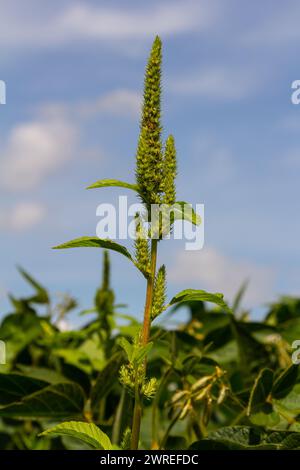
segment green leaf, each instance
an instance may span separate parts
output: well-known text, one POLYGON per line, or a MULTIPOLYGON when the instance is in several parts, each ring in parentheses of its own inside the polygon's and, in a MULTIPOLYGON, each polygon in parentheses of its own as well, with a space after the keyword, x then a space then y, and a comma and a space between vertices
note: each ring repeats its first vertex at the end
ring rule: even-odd
POLYGON ((52 369, 45 368, 32 366, 22 365, 24 364, 18 364, 17 367, 21 374, 29 378, 35 379, 46 382, 46 385, 51 384, 61 383, 67 381, 67 378, 60 373, 52 369))
POLYGON ((264 409, 264 411, 260 411, 251 415, 250 418, 251 423, 257 426, 261 426, 266 427, 273 428, 279 424, 280 422, 280 416, 276 411, 272 411, 272 407, 273 406, 269 405, 269 410, 264 409))
POLYGON ((169 306, 179 303, 193 301, 204 301, 213 303, 219 306, 231 314, 231 310, 223 299, 223 294, 219 293, 209 293, 203 290, 187 289, 180 292, 174 296, 169 304, 169 306))
POLYGON ((0 374, 0 405, 6 405, 18 401, 27 395, 29 395, 49 385, 46 381, 20 375, 22 374, 10 373, 12 374, 0 374))
POLYGON ((271 444, 264 446, 260 446, 261 439, 260 430, 246 426, 229 426, 210 433, 207 439, 204 439, 193 444, 189 449, 198 450, 211 450, 215 449, 226 450, 244 450, 252 448, 257 449, 261 448, 266 449, 276 448, 276 446, 271 444))
POLYGON ((152 348, 153 344, 154 343, 150 342, 148 344, 144 346, 140 346, 135 348, 132 357, 131 361, 138 365, 142 363, 142 362, 152 348))
POLYGON ((16 359, 17 355, 31 344, 33 344, 36 340, 42 336, 43 332, 40 320, 34 312, 27 312, 23 316, 18 313, 6 316, 3 321, 0 328, 0 339, 6 343, 6 359, 7 363, 10 363, 16 359))
POLYGON ((236 314, 239 308, 243 297, 248 287, 249 281, 250 280, 246 280, 241 286, 238 291, 233 301, 232 310, 236 314))
POLYGON ((24 279, 35 289, 36 293, 37 294, 33 296, 26 300, 33 302, 34 303, 44 304, 48 304, 49 302, 49 296, 47 290, 39 283, 28 274, 23 268, 19 267, 18 266, 18 270, 24 279))
POLYGON ((87 237, 81 237, 62 244, 57 246, 53 247, 53 249, 62 249, 82 247, 92 247, 109 249, 118 252, 122 254, 132 261, 133 260, 131 255, 125 247, 111 240, 107 239, 101 239, 97 237, 91 237, 85 236, 87 237))
POLYGON ((100 408, 99 404, 102 399, 110 392, 115 383, 119 383, 119 372, 121 365, 124 361, 122 352, 116 354, 108 361, 106 365, 99 373, 97 377, 94 385, 91 392, 91 409, 93 413, 93 416, 97 418, 100 408))
POLYGON ((87 354, 79 349, 73 349, 75 350, 64 348, 59 348, 57 349, 53 349, 52 354, 57 357, 62 358, 66 364, 69 364, 78 368, 88 374, 92 372, 92 366, 90 362, 87 354))
POLYGON ((298 374, 298 365, 292 365, 283 371, 275 381, 273 387, 272 392, 272 396, 277 399, 283 398, 284 397, 289 394, 295 384, 297 380, 298 374))
POLYGON ((229 426, 210 433, 208 437, 200 441, 193 443, 190 447, 191 450, 273 450, 299 449, 300 443, 300 433, 296 432, 282 431, 267 431, 265 432, 257 428, 246 426, 229 426))
POLYGON ((105 433, 94 424, 90 423, 75 421, 69 421, 60 424, 41 433, 39 436, 70 436, 79 439, 84 442, 97 449, 108 450, 112 450, 113 447, 109 438, 105 433))
POLYGON ((72 383, 61 383, 48 386, 42 389, 25 397, 19 402, 0 408, 0 417, 11 417, 19 419, 28 418, 32 419, 39 418, 49 418, 53 419, 64 418, 74 416, 82 416, 85 398, 83 390, 78 384, 72 383))
POLYGON ((288 395, 284 397, 279 400, 274 400, 274 407, 280 409, 284 408, 286 412, 285 414, 293 414, 294 416, 300 414, 300 384, 296 384, 288 395))
POLYGON ((252 323, 236 321, 232 315, 231 319, 232 331, 238 347, 238 356, 240 368, 244 375, 251 375, 257 372, 257 370, 269 365, 269 354, 265 345, 260 342, 253 336, 251 327, 252 323))
POLYGON ((249 415, 257 410, 261 407, 266 404, 267 399, 272 389, 273 381, 273 372, 269 369, 266 368, 261 370, 256 379, 251 392, 247 410, 247 414, 249 415))
POLYGON ((117 342, 118 342, 119 346, 124 350, 127 356, 129 362, 131 362, 133 354, 134 346, 131 344, 129 342, 125 337, 120 337, 122 338, 119 338, 117 342))
POLYGON ((183 220, 191 222, 194 225, 200 225, 202 221, 200 216, 195 212, 191 204, 183 201, 176 201, 175 203, 174 220, 183 220))
POLYGON ((139 191, 138 185, 129 183, 114 179, 102 179, 104 180, 99 180, 87 187, 87 189, 101 188, 106 187, 119 187, 133 190, 137 192, 139 191))

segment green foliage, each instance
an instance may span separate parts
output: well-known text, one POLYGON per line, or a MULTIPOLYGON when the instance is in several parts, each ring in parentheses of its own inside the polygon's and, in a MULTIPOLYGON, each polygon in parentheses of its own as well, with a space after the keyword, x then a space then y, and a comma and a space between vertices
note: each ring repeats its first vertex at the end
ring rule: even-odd
POLYGON ((129 259, 132 260, 131 256, 127 249, 121 245, 117 243, 107 239, 104 240, 97 237, 81 237, 62 244, 54 247, 54 249, 62 249, 73 248, 90 247, 103 248, 112 250, 122 254, 129 259))
POLYGON ((131 433, 131 429, 129 428, 127 428, 124 433, 121 444, 121 449, 125 450, 129 450, 130 449, 131 433))
POLYGON ((114 312, 115 296, 113 291, 110 286, 110 266, 109 253, 106 249, 104 252, 103 264, 102 283, 101 287, 97 290, 94 301, 102 333, 101 336, 101 340, 104 340, 103 336, 105 335, 105 341, 107 342, 111 337, 112 316, 114 312))
POLYGON ((110 450, 114 449, 108 436, 95 425, 92 423, 88 423, 76 421, 69 421, 60 424, 49 429, 40 434, 42 436, 68 436, 79 439, 92 447, 98 449, 110 450))
POLYGON ((196 225, 196 226, 201 224, 201 218, 194 210, 190 204, 184 201, 176 201, 173 209, 174 211, 174 220, 184 220, 190 222, 194 225, 196 225))
POLYGON ((18 269, 23 278, 33 287, 35 291, 35 295, 30 297, 24 300, 26 300, 33 303, 44 304, 48 304, 49 302, 49 295, 47 290, 28 273, 22 268, 18 266, 18 269))
POLYGON ((5 417, 14 417, 19 419, 28 418, 34 419, 39 418, 59 419, 60 418, 75 416, 79 416, 82 414, 83 406, 85 399, 84 393, 82 389, 78 384, 66 382, 47 386, 33 393, 27 395, 26 392, 24 397, 22 399, 3 407, 0 410, 0 416, 5 417))
POLYGON ((283 371, 277 378, 274 383, 272 390, 272 396, 277 399, 282 398, 289 394, 295 385, 298 378, 298 365, 292 365, 283 371))
POLYGON ((141 395, 149 399, 155 395, 157 380, 154 378, 146 379, 145 372, 144 361, 152 348, 153 344, 152 341, 143 346, 139 341, 136 337, 131 344, 125 337, 121 337, 118 341, 118 344, 122 347, 126 354, 128 361, 128 363, 121 366, 120 371, 120 381, 123 385, 125 387, 134 394, 136 385, 139 388, 141 395))
POLYGON ((259 374, 255 381, 254 385, 251 391, 250 398, 247 411, 248 415, 257 410, 261 407, 266 403, 270 393, 272 389, 273 381, 273 372, 268 369, 262 369, 259 374))
POLYGON ((24 376, 20 374, 14 374, 0 374, 0 405, 6 405, 17 401, 25 395, 29 395, 47 386, 49 384, 45 381, 39 380, 35 378, 24 376))
POLYGON ((128 183, 113 179, 103 179, 105 180, 100 180, 94 183, 87 187, 87 189, 91 189, 107 187, 119 187, 129 189, 136 191, 139 189, 137 185, 128 183))
POLYGON ((170 306, 178 303, 182 303, 194 301, 204 301, 213 303, 219 306, 230 313, 230 309, 223 299, 223 294, 217 293, 213 294, 205 291, 204 290, 186 289, 175 295, 170 302, 170 306))
MULTIPOLYGON (((83 448, 86 444, 94 448, 111 448, 109 442, 126 449, 130 448, 132 411, 136 384, 143 399, 144 415, 141 436, 142 447, 182 448, 209 449, 295 449, 299 448, 300 382, 298 375, 298 366, 291 364, 291 348, 284 342, 280 343, 284 330, 284 322, 274 320, 270 327, 268 311, 265 322, 251 322, 248 315, 244 320, 235 320, 222 296, 188 289, 174 297, 173 310, 168 317, 175 319, 180 307, 188 308, 190 315, 185 324, 178 321, 173 332, 159 324, 153 329, 151 340, 146 346, 139 343, 140 325, 129 315, 121 315, 122 323, 118 324, 115 304, 103 303, 101 316, 95 307, 93 319, 76 331, 61 332, 56 325, 56 307, 54 299, 49 300, 50 310, 42 314, 43 305, 30 300, 22 304, 16 299, 15 310, 4 318, 0 326, 0 335, 12 348, 6 365, 0 366, 0 429, 3 448, 26 449, 83 448), (108 335, 104 327, 103 314, 115 334, 108 335), (95 436, 105 432, 107 446, 95 436), (65 422, 53 430, 50 425, 60 420, 65 422), (244 367, 240 355, 249 363, 244 367), (282 368, 282 359, 290 361, 282 368), (78 420, 69 428, 71 419, 78 420), (215 308, 208 310, 209 301, 215 308)), ((105 254, 103 260, 102 281, 99 289, 111 289, 109 257, 105 254)), ((298 318, 294 317, 285 328, 291 328, 291 321, 297 323, 298 318)))
POLYGON ((220 430, 211 433, 209 437, 193 444, 189 449, 198 450, 285 450, 289 449, 298 450, 300 447, 300 433, 295 433, 286 431, 276 432, 263 432, 257 429, 246 426, 235 426, 233 427, 226 427, 220 430))

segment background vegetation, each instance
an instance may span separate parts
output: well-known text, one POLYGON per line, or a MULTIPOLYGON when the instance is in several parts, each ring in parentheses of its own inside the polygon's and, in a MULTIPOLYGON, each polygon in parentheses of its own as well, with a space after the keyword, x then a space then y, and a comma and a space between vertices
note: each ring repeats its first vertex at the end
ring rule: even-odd
MULTIPOLYGON (((299 400, 300 382, 298 366, 291 363, 291 345, 300 335, 300 299, 287 297, 270 306, 266 317, 260 322, 251 322, 249 312, 240 309, 243 287, 236 297, 231 314, 220 307, 208 309, 206 303, 195 301, 181 304, 190 311, 188 320, 171 329, 159 324, 152 326, 151 339, 156 345, 148 352, 148 374, 158 380, 158 389, 152 398, 145 398, 140 440, 140 448, 186 449, 190 447, 197 449, 298 448, 300 444, 299 400)), ((109 260, 105 254, 103 280, 96 292, 90 311, 81 312, 87 319, 83 327, 75 331, 62 331, 60 327, 77 304, 75 299, 65 296, 60 303, 54 304, 45 288, 21 269, 21 274, 34 290, 32 296, 24 298, 10 297, 12 310, 1 322, 0 337, 7 345, 7 365, 1 365, 0 386, 0 449, 64 449, 128 447, 133 407, 133 396, 130 389, 120 383, 120 368, 129 360, 119 342, 125 339, 131 344, 141 326, 135 318, 120 313, 121 307, 114 304, 114 294, 109 281, 109 260), (104 433, 97 437, 83 429, 65 430, 62 435, 38 435, 62 421, 92 423, 104 433)), ((165 326, 177 316, 177 305, 164 319, 165 326)))

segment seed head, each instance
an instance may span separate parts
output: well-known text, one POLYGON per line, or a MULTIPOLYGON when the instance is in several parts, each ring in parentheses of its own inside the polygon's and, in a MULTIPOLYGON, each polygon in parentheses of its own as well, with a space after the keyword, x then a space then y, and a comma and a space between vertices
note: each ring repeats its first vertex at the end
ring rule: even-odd
POLYGON ((171 134, 167 139, 165 146, 164 157, 164 182, 163 180, 164 191, 163 202, 166 204, 171 205, 175 204, 176 200, 176 193, 175 180, 177 172, 176 151, 174 138, 171 134))
POLYGON ((161 135, 160 110, 161 90, 161 72, 162 46, 160 38, 157 36, 154 41, 146 69, 145 76, 142 115, 139 140, 136 157, 136 177, 142 199, 146 204, 157 203, 161 203, 161 197, 163 177, 163 165, 161 135))
POLYGON ((152 319, 156 318, 164 310, 166 298, 166 270, 164 265, 162 265, 159 269, 156 276, 154 286, 154 292, 152 304, 152 311, 151 315, 152 319))
POLYGON ((141 221, 140 216, 137 215, 136 220, 136 238, 134 243, 135 247, 135 258, 137 267, 146 274, 150 274, 150 257, 149 242, 144 228, 141 221))

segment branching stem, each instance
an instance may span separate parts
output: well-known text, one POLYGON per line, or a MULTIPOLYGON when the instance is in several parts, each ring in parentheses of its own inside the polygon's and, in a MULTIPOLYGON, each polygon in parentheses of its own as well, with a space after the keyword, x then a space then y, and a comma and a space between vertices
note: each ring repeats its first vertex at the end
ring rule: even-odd
MULTIPOLYGON (((146 299, 145 304, 144 316, 142 332, 140 341, 143 346, 147 345, 150 336, 151 316, 153 294, 156 270, 157 250, 158 239, 151 239, 151 272, 147 281, 146 299)), ((138 446, 142 411, 142 406, 140 392, 139 387, 138 380, 136 377, 135 394, 135 400, 133 418, 132 432, 131 441, 131 450, 137 450, 138 446)), ((145 370, 146 368, 146 362, 145 364, 145 370)))

